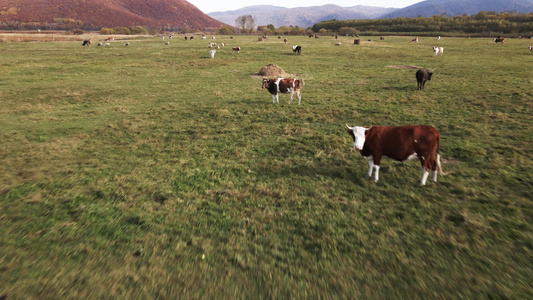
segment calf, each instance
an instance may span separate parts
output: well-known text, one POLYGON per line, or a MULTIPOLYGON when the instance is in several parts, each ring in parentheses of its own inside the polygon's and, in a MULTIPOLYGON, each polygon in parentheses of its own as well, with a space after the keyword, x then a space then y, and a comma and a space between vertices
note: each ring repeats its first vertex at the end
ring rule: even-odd
POLYGON ((421 69, 416 72, 417 86, 418 90, 420 90, 424 89, 425 83, 426 81, 431 80, 431 78, 433 73, 428 71, 429 70, 423 70, 421 69))
POLYGON ((296 54, 301 54, 301 46, 297 45, 293 46, 292 47, 293 52, 296 56, 296 54))
POLYGON ((272 95, 272 102, 273 104, 275 99, 278 105, 279 104, 278 93, 290 93, 290 98, 289 105, 293 98, 294 93, 296 92, 298 99, 298 106, 301 102, 300 85, 300 80, 296 79, 276 78, 278 79, 263 79, 262 88, 266 88, 272 95))
POLYGON ((233 47, 232 49, 232 53, 236 52, 240 53, 241 48, 239 47, 233 47))
POLYGON ((443 49, 444 51, 443 47, 433 47, 434 56, 436 56, 440 53, 442 57, 443 53, 443 49))
POLYGON ((442 168, 440 162, 440 134, 437 129, 431 126, 424 125, 412 126, 392 126, 350 127, 346 125, 348 133, 352 136, 354 144, 354 149, 359 150, 362 156, 367 159, 369 168, 367 174, 370 178, 374 170, 374 181, 378 182, 381 157, 387 157, 402 162, 408 160, 419 159, 423 170, 421 185, 425 185, 429 174, 430 169, 432 172, 432 181, 436 183, 438 171, 442 172, 442 168))

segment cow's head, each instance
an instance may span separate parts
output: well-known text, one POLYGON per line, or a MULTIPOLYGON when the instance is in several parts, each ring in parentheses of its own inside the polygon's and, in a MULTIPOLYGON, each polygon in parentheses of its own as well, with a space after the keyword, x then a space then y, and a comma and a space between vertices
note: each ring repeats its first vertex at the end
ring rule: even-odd
POLYGON ((433 72, 432 74, 432 72, 428 72, 427 80, 431 80, 433 72))
POLYGON ((353 127, 346 125, 348 133, 352 136, 354 143, 354 149, 358 150, 362 150, 365 142, 366 136, 366 134, 369 128, 361 127, 357 126, 353 127))
POLYGON ((273 79, 272 79, 263 79, 262 86, 262 88, 269 88, 269 86, 272 80, 273 82, 273 79))

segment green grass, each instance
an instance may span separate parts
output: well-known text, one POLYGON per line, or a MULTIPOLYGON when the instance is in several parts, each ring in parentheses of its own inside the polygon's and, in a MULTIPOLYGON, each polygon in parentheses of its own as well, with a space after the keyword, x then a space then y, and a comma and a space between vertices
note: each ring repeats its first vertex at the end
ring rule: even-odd
POLYGON ((527 40, 506 40, 505 45, 495 45, 491 39, 423 38, 415 45, 409 37, 393 37, 353 46, 353 39, 290 37, 288 45, 275 38, 259 43, 256 37, 237 36, 234 40, 220 36, 217 41, 243 48, 239 55, 227 47, 218 50, 215 59, 208 58, 208 41, 173 39, 168 47, 158 38, 135 39, 128 48, 118 41, 110 47, 82 47, 80 42, 30 43, 0 43, 0 295, 8 299, 31 298, 253 298, 532 298, 532 276, 533 96, 532 57, 527 40), (351 149, 352 143, 343 126, 347 123, 352 126, 426 124, 435 126, 442 134, 443 169, 449 174, 424 187, 418 186, 421 175, 419 164, 383 161, 378 184, 366 178, 367 161, 351 149), (271 62, 304 79, 302 105, 288 104, 288 95, 280 95, 280 105, 271 105, 271 97, 254 74, 271 62), (435 70, 424 91, 416 90, 415 69, 390 66, 416 66, 435 70), (444 46, 444 57, 433 57, 431 46, 444 46), (290 45, 302 45, 302 56, 293 56, 290 45))

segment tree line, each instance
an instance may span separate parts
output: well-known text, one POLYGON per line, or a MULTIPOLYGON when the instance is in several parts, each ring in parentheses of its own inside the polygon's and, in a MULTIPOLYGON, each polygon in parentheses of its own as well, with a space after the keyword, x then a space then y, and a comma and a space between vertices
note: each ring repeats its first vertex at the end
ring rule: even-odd
POLYGON ((437 15, 430 17, 423 17, 409 18, 401 17, 390 19, 340 20, 335 20, 323 21, 315 24, 311 27, 314 32, 324 31, 333 32, 337 32, 351 28, 355 31, 365 34, 377 34, 428 33, 444 35, 476 35, 483 36, 506 35, 514 35, 533 36, 533 13, 526 14, 487 12, 480 12, 472 16, 463 15, 450 17, 443 15, 437 15))

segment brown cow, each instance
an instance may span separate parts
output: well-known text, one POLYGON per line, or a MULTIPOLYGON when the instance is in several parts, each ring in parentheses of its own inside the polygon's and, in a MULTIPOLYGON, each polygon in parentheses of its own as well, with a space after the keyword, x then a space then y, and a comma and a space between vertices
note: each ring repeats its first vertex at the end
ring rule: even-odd
POLYGON ((263 79, 262 88, 267 88, 272 95, 272 102, 273 104, 275 99, 278 105, 279 104, 278 93, 290 93, 290 98, 289 105, 293 98, 294 92, 296 92, 298 99, 299 106, 301 102, 300 85, 300 80, 296 79, 278 78, 276 79, 263 79))
POLYGON ((402 162, 408 160, 419 159, 421 163, 423 171, 421 185, 425 185, 429 174, 429 170, 432 170, 432 181, 436 183, 438 170, 442 172, 442 168, 440 162, 440 134, 437 129, 431 126, 424 125, 412 126, 392 126, 350 127, 346 125, 348 133, 352 136, 354 143, 354 149, 359 150, 362 156, 368 160, 369 169, 367 174, 370 178, 374 169, 374 182, 379 181, 379 171, 381 159, 383 156, 402 162))

